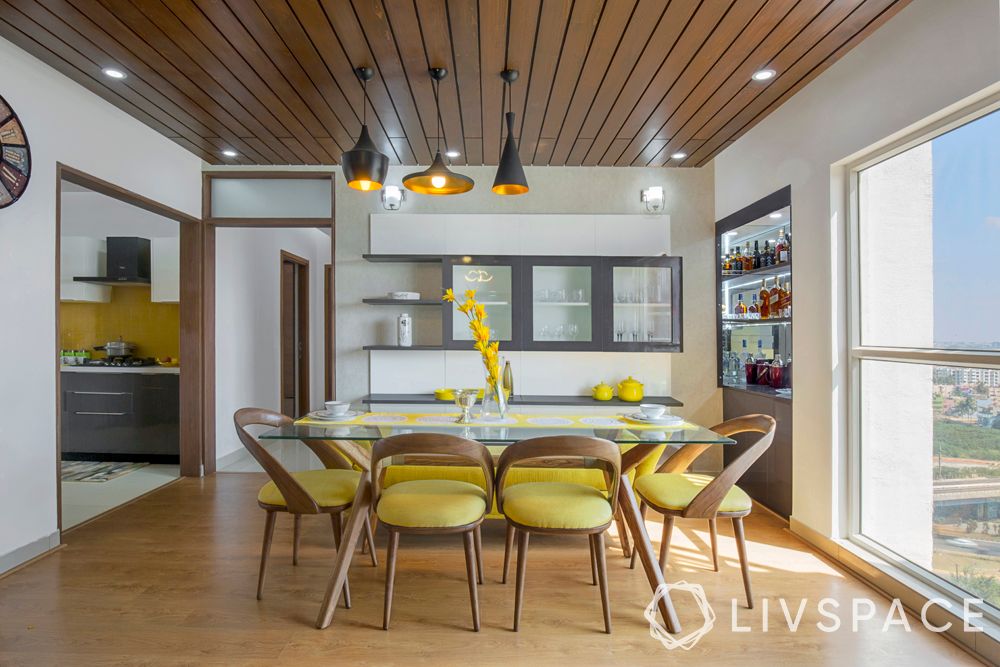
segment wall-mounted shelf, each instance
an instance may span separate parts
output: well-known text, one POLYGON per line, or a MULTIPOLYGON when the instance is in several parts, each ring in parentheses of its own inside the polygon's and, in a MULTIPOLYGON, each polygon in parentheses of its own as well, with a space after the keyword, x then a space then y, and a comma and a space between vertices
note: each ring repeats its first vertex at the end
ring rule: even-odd
POLYGON ((722 323, 731 325, 750 326, 772 325, 783 324, 791 324, 792 318, 749 319, 729 318, 723 318, 722 323))
POLYGON ((423 351, 430 350, 442 350, 444 349, 442 345, 414 345, 406 347, 395 345, 366 345, 361 349, 368 350, 400 350, 404 351, 415 350, 419 350, 423 351))
POLYGON ((446 303, 441 300, 431 299, 402 299, 380 298, 364 298, 363 303, 371 305, 394 306, 405 306, 409 305, 418 306, 440 306, 446 303))
POLYGON ((720 275, 721 282, 725 283, 747 278, 756 277, 766 277, 783 273, 789 273, 791 270, 791 260, 788 261, 744 272, 739 274, 725 275, 720 275))
POLYGON ((362 258, 369 262, 378 263, 442 263, 442 256, 407 254, 363 254, 362 258))

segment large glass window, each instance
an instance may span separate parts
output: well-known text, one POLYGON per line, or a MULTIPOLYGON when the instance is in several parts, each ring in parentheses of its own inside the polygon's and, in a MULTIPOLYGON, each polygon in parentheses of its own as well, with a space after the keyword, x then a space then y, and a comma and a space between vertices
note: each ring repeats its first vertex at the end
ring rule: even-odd
POLYGON ((901 557, 930 581, 941 579, 1000 608, 1000 283, 994 264, 1000 238, 1000 114, 994 110, 856 171, 856 314, 853 354, 858 494, 857 528, 860 535, 901 557))

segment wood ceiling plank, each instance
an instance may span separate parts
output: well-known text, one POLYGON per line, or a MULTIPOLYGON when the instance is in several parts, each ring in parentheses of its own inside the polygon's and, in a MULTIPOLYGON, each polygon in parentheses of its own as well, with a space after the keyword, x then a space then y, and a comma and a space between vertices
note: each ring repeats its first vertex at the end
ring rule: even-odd
POLYGON ((668 7, 649 40, 649 44, 629 74, 618 97, 606 115, 583 164, 614 165, 624 150, 620 146, 620 140, 633 138, 619 136, 619 131, 643 94, 650 88, 654 78, 666 59, 699 5, 699 0, 674 0, 668 7), (613 144, 617 146, 612 152, 609 147, 613 144))
POLYGON ((649 86, 642 94, 620 128, 616 138, 628 138, 633 141, 615 164, 619 166, 629 166, 656 132, 654 132, 643 138, 637 136, 645 125, 649 122, 657 107, 679 78, 706 38, 723 18, 732 4, 731 0, 718 0, 702 3, 688 22, 654 77, 649 86))
MULTIPOLYGON (((892 8, 897 0, 866 0, 852 12, 833 26, 822 39, 804 43, 794 43, 780 53, 770 64, 779 74, 767 84, 755 83, 750 85, 718 114, 694 136, 705 141, 703 145, 689 154, 688 161, 693 164, 700 164, 726 141, 734 140, 737 135, 759 120, 760 114, 769 108, 773 110, 786 93, 795 86, 803 86, 816 75, 811 72, 830 58, 888 9, 892 8)), ((821 14, 817 19, 835 20, 838 16, 828 16, 821 14)))
MULTIPOLYGON (((794 40, 803 39, 818 39, 816 17, 825 10, 822 5, 800 0, 781 20, 768 35, 759 40, 755 48, 745 58, 697 109, 691 110, 689 105, 700 96, 696 91, 668 121, 665 132, 661 130, 660 137, 670 139, 667 147, 660 156, 668 158, 670 154, 678 152, 711 117, 751 81, 751 75, 772 61, 777 54, 794 40)), ((834 4, 855 6, 863 0, 838 0, 834 4)), ((656 159, 653 163, 662 163, 667 160, 656 159)), ((690 147, 684 151, 690 152, 690 147)))
POLYGON ((392 142, 395 152, 399 157, 400 163, 404 165, 417 165, 418 163, 412 152, 409 142, 405 137, 396 137, 390 138, 390 142, 392 142))
MULTIPOLYGON (((530 84, 536 48, 536 36, 541 16, 541 0, 511 0, 510 8, 505 68, 519 70, 519 79, 509 89, 509 103, 516 114, 515 123, 515 136, 520 136, 530 84)), ((501 113, 501 141, 506 136, 505 123, 501 113)), ((493 111, 507 111, 506 107, 493 111)), ((495 72, 495 76, 500 76, 500 72, 495 72)))
MULTIPOLYGON (((452 62, 456 84, 458 91, 466 155, 464 157, 467 165, 483 165, 483 150, 482 127, 483 113, 480 89, 480 65, 478 8, 476 3, 460 0, 456 2, 448 2, 446 6, 452 50, 452 62)), ((422 15, 421 0, 418 0, 418 10, 422 15)))
POLYGON ((571 100, 591 43, 605 7, 605 0, 575 0, 567 28, 541 128, 533 156, 526 151, 522 153, 522 160, 533 165, 548 165, 550 160, 571 100))
MULTIPOLYGON (((440 100, 444 131, 443 149, 459 151, 459 157, 447 159, 453 164, 465 164, 467 159, 463 116, 460 106, 460 101, 447 8, 444 0, 420 0, 416 3, 410 2, 409 6, 414 9, 418 29, 415 42, 418 47, 422 44, 422 56, 417 60, 423 64, 425 78, 429 76, 426 71, 428 67, 445 67, 448 71, 448 75, 440 84, 440 100)), ((390 13, 390 18, 398 40, 396 13, 390 13)), ((408 0, 392 0, 392 2, 401 2, 405 4, 408 0)), ((404 23, 410 15, 404 13, 404 23)))
MULTIPOLYGON (((666 140, 670 137, 658 136, 659 131, 675 110, 718 62, 722 59, 754 17, 761 11, 767 0, 741 0, 734 4, 703 43, 634 139, 630 147, 642 141, 657 138, 666 140)), ((632 162, 633 166, 645 166, 638 157, 632 162)))
MULTIPOLYGON (((393 35, 384 16, 384 10, 379 0, 353 0, 353 12, 359 36, 364 37, 373 55, 378 70, 404 125, 411 149, 421 164, 429 164, 432 157, 431 147, 426 138, 422 113, 419 109, 397 49, 393 35)), ((342 4, 344 0, 325 0, 324 5, 339 35, 343 35, 337 19, 347 22, 346 12, 337 13, 332 10, 332 5, 342 4)))
POLYGON ((570 164, 568 158, 580 136, 579 132, 592 100, 604 79, 637 4, 634 0, 616 0, 610 9, 603 12, 589 49, 560 130, 554 151, 549 164, 558 165, 570 164))
MULTIPOLYGON (((579 131, 580 136, 595 138, 602 127, 612 106, 621 94, 623 89, 641 56, 648 50, 651 39, 664 16, 669 3, 664 0, 640 0, 634 11, 617 50, 599 87, 591 102, 579 131)), ((603 150, 595 150, 591 141, 589 151, 578 163, 593 166, 599 163, 603 150)))
POLYGON ((498 164, 501 148, 501 123, 496 114, 502 107, 504 100, 503 82, 498 75, 506 66, 506 43, 508 8, 507 0, 479 0, 479 26, 480 80, 482 126, 483 164, 488 165, 498 164))
POLYGON ((573 6, 572 0, 553 0, 542 5, 540 13, 530 74, 526 73, 515 83, 514 87, 527 86, 527 96, 518 133, 518 149, 523 163, 530 161, 535 152, 536 147, 546 113, 573 6))

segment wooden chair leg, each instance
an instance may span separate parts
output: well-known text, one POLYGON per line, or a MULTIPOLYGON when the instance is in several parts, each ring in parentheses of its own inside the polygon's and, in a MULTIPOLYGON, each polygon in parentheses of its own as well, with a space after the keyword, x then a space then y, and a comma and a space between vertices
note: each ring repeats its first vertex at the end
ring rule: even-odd
POLYGON ((590 558, 592 574, 592 585, 596 586, 598 584, 597 561, 597 556, 592 535, 589 536, 590 558))
POLYGON ((477 573, 477 562, 479 558, 479 551, 476 547, 477 540, 475 534, 479 528, 471 531, 467 531, 463 533, 463 540, 464 544, 467 575, 474 630, 480 632, 480 619, 478 598, 477 573))
POLYGON ((746 548, 745 538, 742 517, 733 517, 732 520, 737 547, 742 573, 748 608, 752 609, 754 608, 746 548))
MULTIPOLYGON (((342 513, 334 513, 330 515, 335 542, 335 546, 338 552, 341 548, 342 534, 342 513)), ((345 579, 343 590, 343 597, 345 608, 351 609, 351 601, 349 585, 348 581, 345 579)))
MULTIPOLYGON (((370 558, 373 567, 378 567, 378 560, 375 548, 374 537, 372 526, 367 516, 364 521, 365 538, 362 544, 367 544, 370 558)), ((364 549, 362 551, 364 554, 364 549)))
POLYGON ((393 593, 397 554, 399 539, 399 533, 395 531, 390 530, 387 554, 387 559, 383 624, 383 629, 388 631, 390 619, 393 593))
POLYGON ((529 534, 526 530, 517 530, 518 548, 516 574, 515 608, 513 630, 518 632, 523 603, 524 593, 524 587, 526 568, 526 558, 528 546, 529 534))
POLYGON ((505 547, 501 582, 506 585, 509 568, 511 554, 513 550, 516 530, 513 525, 508 523, 506 527, 505 547))
POLYGON ((717 520, 712 517, 709 521, 713 566, 714 571, 718 572, 718 559, 717 536, 717 520))
MULTIPOLYGON (((643 522, 645 522, 647 506, 644 502, 640 502, 639 506, 640 520, 643 522)), ((637 556, 637 550, 633 549, 630 560, 629 568, 634 569, 636 564, 637 556)))
POLYGON ((632 551, 630 543, 629 536, 623 514, 623 510, 619 507, 615 513, 615 521, 621 547, 623 553, 623 557, 630 558, 632 551))
POLYGON ((294 514, 293 527, 293 549, 292 562, 293 566, 298 566, 298 555, 300 543, 301 519, 301 514, 294 514))
POLYGON ((276 517, 276 512, 267 510, 266 515, 259 573, 257 592, 256 596, 258 600, 262 599, 262 593, 265 580, 266 571, 269 554, 272 541, 276 517))
POLYGON ((663 521, 663 530, 659 558, 660 569, 665 572, 668 558, 674 518, 673 515, 665 514, 663 521))
POLYGON ((605 534, 602 532, 590 536, 592 548, 596 554, 596 560, 597 572, 600 585, 600 589, 604 619, 605 629, 606 633, 611 634, 611 623, 609 593, 607 577, 606 552, 605 545, 605 534))
POLYGON ((475 558, 476 556, 477 578, 478 584, 484 584, 484 570, 482 552, 481 525, 476 527, 473 531, 475 558))

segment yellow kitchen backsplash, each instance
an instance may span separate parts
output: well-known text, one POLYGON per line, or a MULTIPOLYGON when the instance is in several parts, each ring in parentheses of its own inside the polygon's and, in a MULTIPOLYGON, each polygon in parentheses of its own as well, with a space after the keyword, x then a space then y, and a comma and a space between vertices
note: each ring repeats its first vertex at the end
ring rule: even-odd
MULTIPOLYGON (((162 358, 166 357, 179 358, 179 303, 151 303, 150 288, 141 286, 113 287, 109 303, 60 302, 60 347, 64 349, 89 349, 120 337, 137 345, 136 356, 162 358)), ((102 356, 96 351, 93 356, 102 356)))

